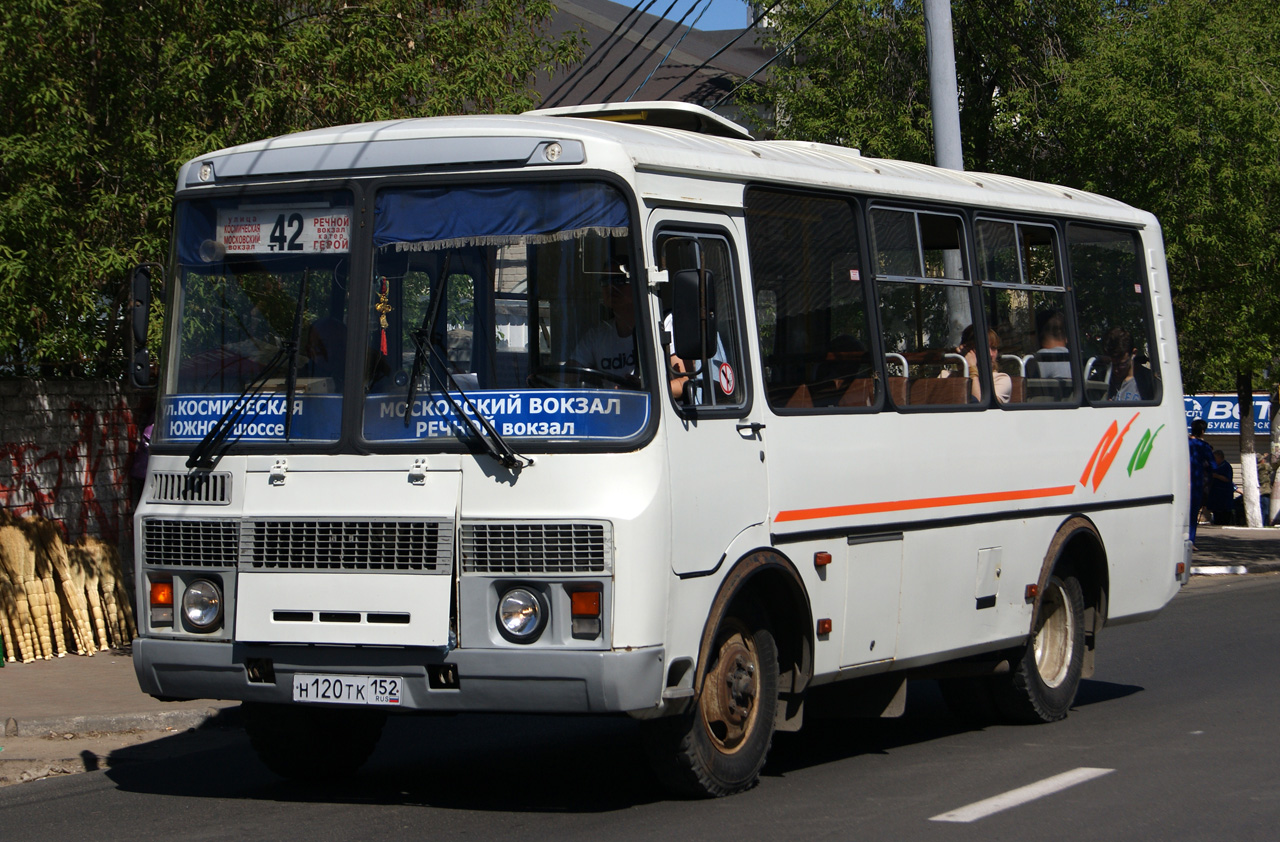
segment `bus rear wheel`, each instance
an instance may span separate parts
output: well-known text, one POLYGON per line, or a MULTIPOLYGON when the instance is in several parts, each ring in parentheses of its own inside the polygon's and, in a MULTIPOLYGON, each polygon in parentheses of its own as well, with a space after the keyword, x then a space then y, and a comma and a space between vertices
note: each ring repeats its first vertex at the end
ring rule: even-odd
POLYGON ((778 701, 778 651, 773 635, 761 621, 731 614, 722 620, 716 633, 699 694, 691 712, 647 723, 646 746, 656 773, 667 787, 681 794, 720 797, 747 790, 756 784, 771 744, 778 701))
POLYGON ((311 782, 340 780, 354 775, 374 750, 380 738, 386 718, 384 713, 372 711, 244 702, 242 706, 244 726, 253 748, 265 766, 279 776, 292 780, 311 782))
POLYGON ((1051 575, 1041 596, 1032 634, 1021 654, 1011 665, 1011 672, 994 683, 994 700, 1003 717, 1015 722, 1036 723, 1057 721, 1065 717, 1075 697, 1082 676, 1085 642, 1083 590, 1078 580, 1072 575, 1051 575))

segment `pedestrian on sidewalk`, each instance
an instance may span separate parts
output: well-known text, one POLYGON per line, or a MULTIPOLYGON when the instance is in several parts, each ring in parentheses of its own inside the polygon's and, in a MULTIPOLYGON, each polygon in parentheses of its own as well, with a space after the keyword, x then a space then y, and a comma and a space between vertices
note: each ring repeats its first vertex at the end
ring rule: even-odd
POLYGON ((1189 442, 1191 476, 1190 495, 1189 540, 1195 545, 1199 516, 1205 502, 1213 460, 1213 450, 1203 439, 1208 423, 1203 419, 1192 420, 1189 442))
POLYGON ((1209 490, 1206 502, 1215 525, 1229 525, 1233 523, 1235 499, 1234 475, 1232 467, 1225 457, 1223 450, 1213 450, 1214 462, 1211 469, 1209 490))

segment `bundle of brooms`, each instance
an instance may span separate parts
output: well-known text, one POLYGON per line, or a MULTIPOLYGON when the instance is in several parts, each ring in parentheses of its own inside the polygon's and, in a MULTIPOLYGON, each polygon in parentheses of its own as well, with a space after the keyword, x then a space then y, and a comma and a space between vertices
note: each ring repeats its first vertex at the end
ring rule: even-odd
POLYGON ((91 656, 94 652, 127 645, 137 632, 116 548, 88 535, 75 544, 66 544, 56 523, 38 516, 18 518, 0 510, 0 632, 7 660, 28 663, 40 658, 62 657, 67 653, 68 636, 74 653, 91 656))

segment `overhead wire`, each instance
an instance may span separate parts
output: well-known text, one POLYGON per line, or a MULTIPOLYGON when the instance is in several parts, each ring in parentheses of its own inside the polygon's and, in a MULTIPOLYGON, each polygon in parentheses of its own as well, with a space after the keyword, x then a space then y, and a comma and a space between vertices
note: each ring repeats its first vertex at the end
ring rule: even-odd
POLYGON ((779 58, 788 52, 793 46, 822 20, 842 1, 834 0, 831 4, 782 49, 748 76, 739 84, 708 108, 713 111, 747 84, 757 75, 779 58))
POLYGON ((626 28, 622 31, 622 35, 629 31, 647 10, 655 4, 658 0, 649 0, 642 11, 639 6, 646 0, 637 0, 636 3, 618 23, 606 38, 598 44, 576 69, 562 80, 546 97, 546 102, 548 107, 555 105, 554 99, 564 85, 572 80, 573 84, 560 96, 561 100, 570 93, 576 87, 578 83, 603 62, 605 56, 601 56, 589 69, 586 64, 614 41, 616 37, 620 37, 619 32, 626 23, 626 28), (635 20, 627 24, 633 14, 637 14, 635 20))
MULTIPOLYGON (((592 90, 582 99, 584 103, 593 96, 610 76, 624 65, 658 25, 662 22, 675 6, 678 0, 673 0, 658 19, 652 24, 618 63, 606 73, 602 75, 600 80, 592 90)), ((624 81, 628 78, 633 74, 628 74, 624 81)))
POLYGON ((777 0, 772 6, 750 23, 736 36, 724 45, 704 61, 675 83, 657 98, 661 101, 699 72, 704 69, 715 59, 731 47, 747 34, 758 26, 759 22, 780 6, 784 0, 777 0))
MULTIPOLYGON (((663 57, 644 79, 626 98, 623 102, 629 102, 647 84, 670 57, 675 50, 684 40, 710 8, 711 0, 705 0, 706 3, 702 10, 675 43, 671 46, 663 57)), ((682 22, 684 18, 701 4, 704 0, 695 0, 695 2, 680 20, 682 22)), ((656 48, 649 53, 657 52, 656 48)), ((680 27, 678 21, 676 28, 680 27)))

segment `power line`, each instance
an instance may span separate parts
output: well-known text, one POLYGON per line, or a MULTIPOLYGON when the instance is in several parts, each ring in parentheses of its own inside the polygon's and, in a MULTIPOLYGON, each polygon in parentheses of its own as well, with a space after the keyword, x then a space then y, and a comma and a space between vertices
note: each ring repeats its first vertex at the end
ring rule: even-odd
MULTIPOLYGON (((706 5, 677 41, 672 46, 654 68, 623 102, 628 102, 648 83, 687 36, 694 29, 701 18, 710 8, 711 0, 706 0, 706 5)), ((695 0, 694 5, 689 9, 691 13, 703 0, 695 0)), ((685 16, 681 18, 681 22, 690 13, 686 12, 685 16)))
POLYGON ((670 94, 696 74, 707 67, 714 60, 752 30, 758 26, 759 22, 780 6, 784 0, 778 0, 771 7, 750 23, 736 36, 714 53, 707 59, 679 80, 657 98, 662 101, 670 94))
POLYGON ((626 28, 623 33, 628 32, 646 11, 658 1, 649 0, 642 11, 639 7, 645 0, 637 0, 636 3, 618 23, 610 34, 592 50, 579 66, 548 94, 546 100, 548 108, 554 104, 553 99, 563 86, 573 79, 573 84, 565 91, 561 98, 568 95, 577 86, 578 82, 597 67, 604 59, 604 55, 589 69, 584 69, 589 61, 608 46, 634 13, 640 12, 635 19, 626 28))
POLYGON ((787 52, 841 2, 841 0, 833 0, 833 2, 781 50, 749 75, 741 83, 710 106, 709 110, 713 111, 775 61, 787 52))
POLYGON ((662 14, 636 42, 628 52, 616 65, 603 75, 594 88, 583 98, 582 102, 589 100, 599 89, 611 74, 619 69, 634 53, 649 36, 656 27, 662 22, 675 6, 678 0, 673 0, 662 14))

